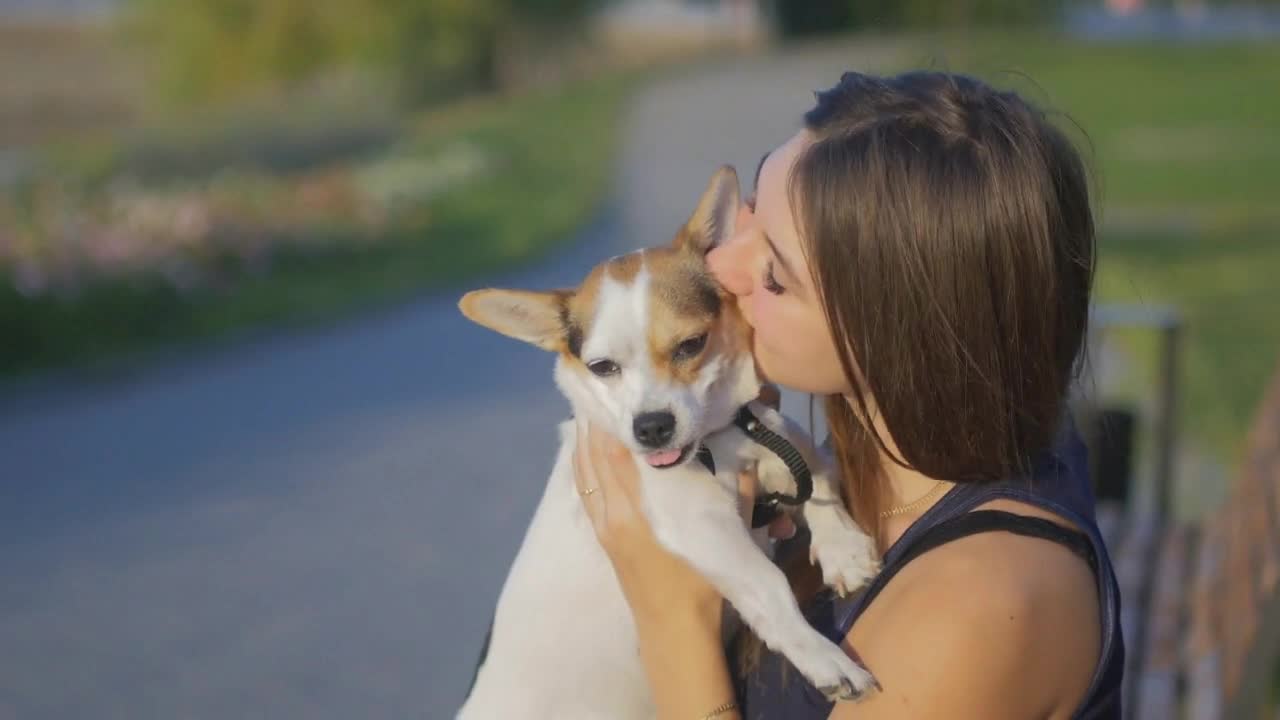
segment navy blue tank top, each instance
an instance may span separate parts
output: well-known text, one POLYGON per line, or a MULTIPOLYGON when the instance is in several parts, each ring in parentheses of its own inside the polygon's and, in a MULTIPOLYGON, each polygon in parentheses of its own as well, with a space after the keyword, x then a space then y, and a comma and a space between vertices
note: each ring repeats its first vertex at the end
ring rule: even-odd
MULTIPOLYGON (((840 642, 866 607, 902 566, 925 550, 964 535, 993 530, 1010 531, 1061 542, 1088 559, 1096 575, 1101 613, 1102 638, 1100 658, 1089 688, 1074 717, 1080 720, 1118 720, 1121 716, 1121 689, 1125 652, 1120 629, 1120 597, 1116 579, 1096 522, 1086 451, 1074 429, 1068 423, 1054 450, 1038 460, 1029 476, 990 483, 956 485, 912 525, 885 553, 880 573, 865 590, 842 600, 829 590, 821 592, 806 606, 805 614, 811 624, 833 642, 840 642), (979 506, 997 499, 1013 499, 1051 512, 1077 525, 1084 533, 1074 533, 1040 519, 1000 512, 969 512, 979 506)), ((735 665, 735 653, 730 653, 729 662, 744 720, 825 720, 835 706, 793 669, 785 658, 764 648, 758 666, 744 678, 735 665)), ((779 547, 780 553, 794 549, 779 547)))

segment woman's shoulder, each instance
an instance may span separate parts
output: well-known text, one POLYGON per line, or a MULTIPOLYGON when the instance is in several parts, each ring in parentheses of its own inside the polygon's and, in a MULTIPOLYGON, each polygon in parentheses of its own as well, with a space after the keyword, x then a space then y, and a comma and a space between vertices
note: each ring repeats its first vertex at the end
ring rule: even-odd
MULTIPOLYGON (((1100 653, 1101 624, 1096 583, 1088 564, 1066 547, 1043 539, 1004 532, 989 532, 965 536, 940 546, 908 562, 854 623, 847 640, 884 686, 885 699, 926 715, 925 707, 947 708, 953 716, 968 716, 956 707, 972 707, 977 714, 990 717, 990 707, 1004 707, 1011 717, 1053 716, 1064 707, 1068 716, 1087 690, 1100 653)), ((1000 500, 981 507, 1048 519, 1070 528, 1061 518, 1022 503, 1000 500)))

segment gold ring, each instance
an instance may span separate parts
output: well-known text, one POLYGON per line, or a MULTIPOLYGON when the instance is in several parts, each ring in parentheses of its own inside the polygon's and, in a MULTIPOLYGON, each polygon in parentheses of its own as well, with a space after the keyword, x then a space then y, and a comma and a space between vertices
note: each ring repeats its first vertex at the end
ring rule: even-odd
POLYGON ((580 491, 580 496, 584 497, 588 496, 598 490, 598 487, 593 487, 582 491, 580 491))

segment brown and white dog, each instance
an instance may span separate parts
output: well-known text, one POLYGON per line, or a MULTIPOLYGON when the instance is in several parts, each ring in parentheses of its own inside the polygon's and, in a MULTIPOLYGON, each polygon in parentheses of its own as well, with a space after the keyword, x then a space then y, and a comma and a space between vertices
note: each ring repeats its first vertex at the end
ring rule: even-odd
POLYGON ((632 617, 608 560, 597 541, 573 479, 574 422, 592 421, 624 442, 637 455, 644 509, 658 540, 706 576, 765 644, 786 656, 807 679, 833 698, 854 699, 875 685, 870 675, 805 621, 784 576, 740 518, 737 473, 755 464, 762 491, 792 492, 792 476, 781 460, 730 424, 736 411, 746 403, 763 423, 798 448, 812 471, 813 494, 801 511, 827 584, 843 591, 861 587, 878 568, 874 543, 845 512, 831 465, 797 424, 754 400, 762 389, 751 353, 751 335, 732 298, 712 279, 705 262, 706 252, 731 234, 739 202, 737 173, 725 166, 716 173, 694 213, 671 244, 614 258, 594 268, 577 289, 545 292, 482 289, 463 296, 459 308, 472 321, 558 354, 553 376, 573 408, 573 418, 560 424, 561 445, 551 477, 500 595, 486 657, 458 717, 464 720, 508 718, 652 718, 655 712, 641 667, 632 617), (692 458, 700 444, 712 451, 715 475, 692 458))

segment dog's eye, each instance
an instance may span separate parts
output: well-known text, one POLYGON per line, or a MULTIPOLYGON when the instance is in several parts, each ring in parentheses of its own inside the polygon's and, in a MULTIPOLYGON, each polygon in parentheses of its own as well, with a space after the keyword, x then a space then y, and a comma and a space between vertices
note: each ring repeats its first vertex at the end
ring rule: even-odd
POLYGON ((703 351, 709 336, 705 333, 696 337, 687 339, 680 343, 676 348, 673 355, 676 360, 687 360, 695 357, 703 351))
POLYGON ((605 377, 617 374, 621 369, 615 362, 606 359, 595 361, 588 364, 588 369, 596 375, 600 377, 605 377))

